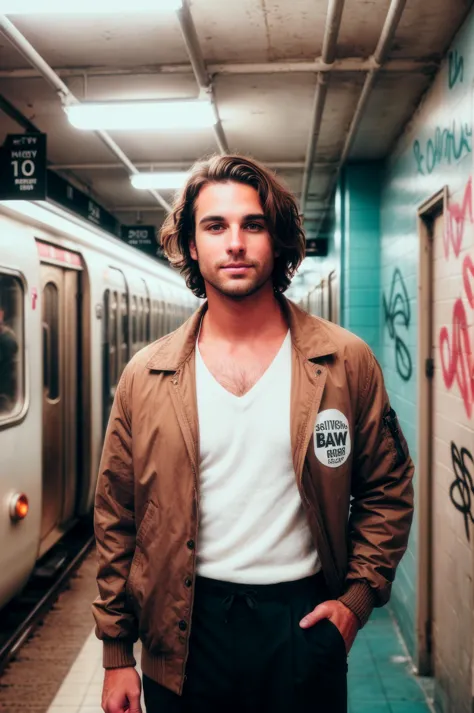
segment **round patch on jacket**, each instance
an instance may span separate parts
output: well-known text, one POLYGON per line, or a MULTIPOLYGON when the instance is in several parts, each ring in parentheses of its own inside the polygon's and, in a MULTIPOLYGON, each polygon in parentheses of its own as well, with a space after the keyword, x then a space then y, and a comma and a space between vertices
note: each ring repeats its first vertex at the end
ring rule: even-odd
POLYGON ((343 413, 336 409, 328 409, 318 413, 314 431, 314 439, 315 453, 318 460, 324 465, 328 467, 334 468, 338 467, 346 462, 351 452, 351 443, 349 425, 347 418, 343 413))

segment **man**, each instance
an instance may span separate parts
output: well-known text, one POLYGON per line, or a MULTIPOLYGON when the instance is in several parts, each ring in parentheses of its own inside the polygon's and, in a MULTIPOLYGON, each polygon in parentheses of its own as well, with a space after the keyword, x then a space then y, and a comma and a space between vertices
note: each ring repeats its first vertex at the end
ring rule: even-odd
POLYGON ((140 712, 140 680, 131 648, 138 636, 142 642, 142 667, 147 713, 291 712, 340 713, 346 710, 346 659, 357 632, 366 622, 373 607, 386 604, 398 562, 405 551, 412 515, 412 466, 407 446, 387 397, 380 368, 366 344, 340 327, 306 314, 282 296, 304 254, 304 236, 294 198, 263 165, 239 156, 218 156, 197 165, 162 229, 162 244, 171 261, 181 269, 193 293, 208 300, 181 328, 140 352, 126 368, 118 388, 106 436, 96 498, 96 532, 99 561, 99 596, 94 605, 98 636, 103 639, 105 675, 102 704, 105 713, 140 712))

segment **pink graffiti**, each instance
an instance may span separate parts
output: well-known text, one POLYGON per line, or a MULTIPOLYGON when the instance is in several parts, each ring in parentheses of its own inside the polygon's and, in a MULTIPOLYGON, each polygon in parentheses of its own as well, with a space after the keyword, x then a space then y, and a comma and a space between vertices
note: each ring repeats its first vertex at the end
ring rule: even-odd
POLYGON ((473 287, 474 275, 474 262, 469 254, 464 260, 463 267, 463 284, 469 304, 474 310, 474 291, 473 287))
MULTIPOLYGON (((442 369, 444 381, 447 389, 451 388, 455 379, 458 385, 468 417, 472 415, 474 400, 474 364, 468 328, 468 321, 465 307, 462 299, 458 298, 455 302, 453 310, 452 327, 452 340, 446 325, 441 329, 439 343, 442 369)), ((463 261, 462 273, 464 289, 469 306, 474 310, 474 290, 473 286, 474 270, 474 262, 469 254, 463 261)))
POLYGON ((455 256, 459 256, 464 236, 467 219, 469 219, 470 224, 474 224, 474 218, 472 198, 472 176, 466 184, 462 203, 452 202, 448 199, 446 224, 444 236, 444 245, 445 257, 449 258, 450 246, 452 246, 455 256))
POLYGON ((440 332, 440 353, 443 377, 446 387, 450 389, 456 379, 463 400, 466 412, 469 418, 472 414, 474 399, 474 376, 472 372, 472 355, 466 311, 462 300, 458 298, 454 304, 452 324, 452 341, 450 337, 448 329, 445 325, 440 332))
MULTIPOLYGON (((462 266, 462 277, 463 289, 467 304, 466 306, 461 296, 454 301, 451 329, 444 325, 440 331, 439 338, 439 346, 442 372, 445 385, 449 391, 456 380, 467 414, 470 419, 474 408, 474 358, 471 346, 471 341, 468 329, 469 323, 466 307, 474 308, 474 261, 471 255, 465 255, 462 266)), ((449 258, 451 246, 457 259, 460 255, 466 227, 474 223, 472 192, 472 176, 467 183, 461 203, 448 202, 447 211, 446 227, 444 237, 444 250, 446 259, 449 258)))

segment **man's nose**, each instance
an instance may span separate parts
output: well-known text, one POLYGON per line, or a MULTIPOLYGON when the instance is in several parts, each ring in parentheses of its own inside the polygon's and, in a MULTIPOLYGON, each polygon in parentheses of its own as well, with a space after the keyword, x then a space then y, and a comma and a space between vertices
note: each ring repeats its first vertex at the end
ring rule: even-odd
POLYGON ((245 250, 245 242, 243 232, 238 224, 234 226, 230 226, 230 230, 228 248, 229 252, 241 252, 245 250))

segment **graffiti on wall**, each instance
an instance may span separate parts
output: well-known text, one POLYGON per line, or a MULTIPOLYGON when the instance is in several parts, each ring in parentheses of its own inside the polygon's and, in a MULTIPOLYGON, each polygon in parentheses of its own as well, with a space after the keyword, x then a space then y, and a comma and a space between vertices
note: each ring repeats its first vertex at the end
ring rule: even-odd
POLYGON ((436 127, 433 137, 430 137, 426 142, 422 143, 417 139, 413 144, 413 151, 417 167, 417 172, 422 175, 429 174, 438 166, 444 164, 451 164, 459 161, 466 155, 472 152, 472 127, 466 123, 457 123, 454 119, 451 126, 447 127, 436 127))
MULTIPOLYGON (((469 254, 464 257, 461 268, 462 296, 456 299, 453 306, 451 325, 442 327, 439 336, 439 345, 441 365, 443 378, 446 388, 450 390, 456 382, 463 401, 467 417, 472 418, 474 403, 474 357, 471 346, 471 339, 469 333, 468 308, 474 310, 474 260, 469 254)), ((472 203, 472 178, 467 183, 462 202, 458 203, 448 201, 444 244, 445 258, 449 258, 451 247, 457 260, 460 254, 466 228, 474 222, 472 203)))
POLYGON ((446 215, 446 224, 444 238, 444 250, 446 259, 448 259, 450 254, 450 248, 452 247, 456 258, 459 256, 466 228, 470 224, 474 224, 474 219, 472 199, 472 178, 470 178, 466 185, 463 197, 462 202, 458 203, 448 200, 446 215))
POLYGON ((462 83, 464 78, 464 60, 463 55, 459 54, 457 50, 451 50, 448 55, 448 79, 449 89, 453 89, 457 83, 462 83))
POLYGON ((470 541, 470 530, 469 526, 470 522, 474 524, 474 459, 470 451, 463 447, 459 450, 455 443, 451 441, 451 454, 453 470, 455 477, 454 481, 450 487, 450 495, 451 501, 454 506, 464 517, 465 530, 468 541, 470 541))
POLYGON ((408 331, 410 325, 411 315, 410 302, 405 282, 402 274, 399 268, 396 268, 393 274, 388 301, 383 294, 383 303, 385 323, 388 329, 390 338, 395 341, 395 359, 397 372, 404 381, 409 381, 412 375, 412 359, 408 348, 406 344, 397 332, 397 327, 401 326, 408 331))

